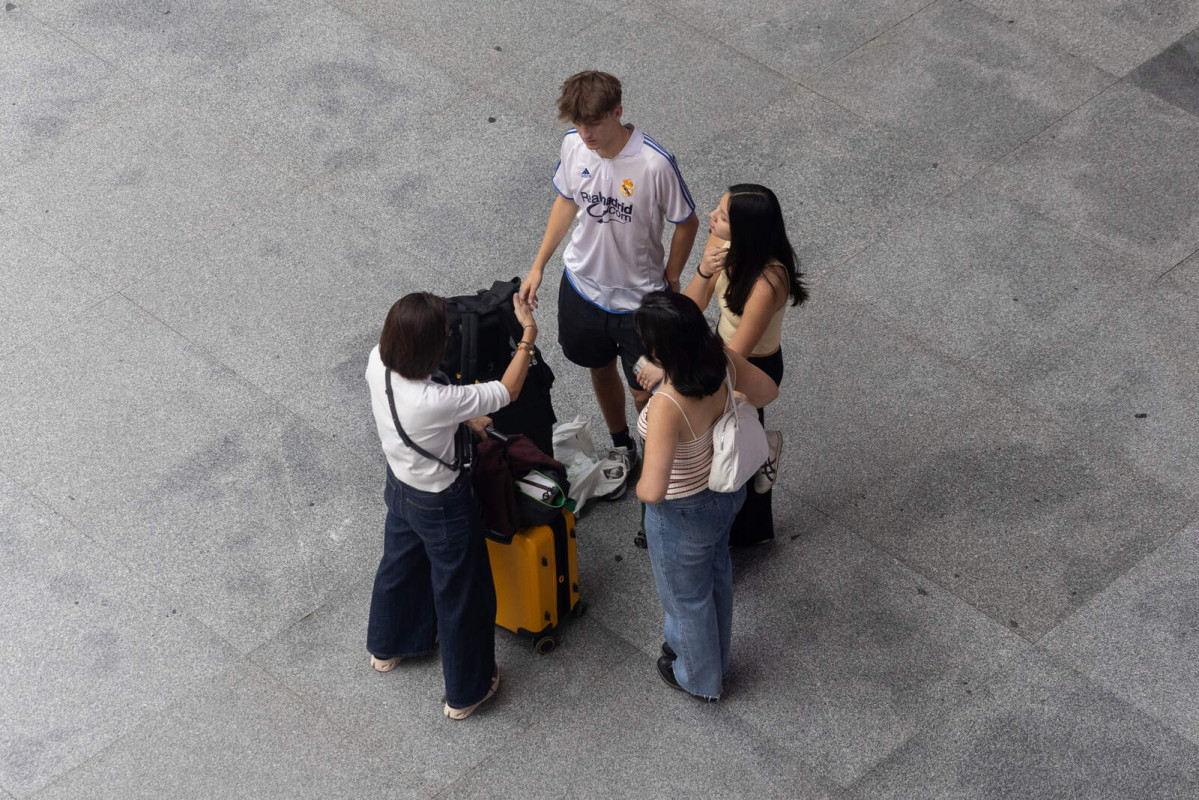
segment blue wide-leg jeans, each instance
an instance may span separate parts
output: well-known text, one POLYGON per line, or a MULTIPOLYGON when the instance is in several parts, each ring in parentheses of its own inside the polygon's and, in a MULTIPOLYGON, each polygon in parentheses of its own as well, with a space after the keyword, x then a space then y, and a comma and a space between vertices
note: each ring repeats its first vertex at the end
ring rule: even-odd
POLYGON ((430 652, 439 638, 447 702, 454 707, 465 707, 480 701, 489 690, 494 668, 494 634, 496 598, 482 523, 474 503, 468 478, 461 474, 453 485, 440 492, 423 491, 404 484, 388 469, 385 496, 386 510, 384 552, 375 577, 367 635, 367 649, 378 658, 421 655, 430 652))
POLYGON ((687 497, 646 506, 645 525, 648 548, 658 592, 665 614, 665 640, 675 652, 674 675, 680 686, 692 694, 716 699, 721 695, 723 679, 729 668, 732 624, 732 566, 728 548, 729 531, 734 517, 742 505, 746 491, 743 487, 734 493, 719 493, 709 490, 687 497))

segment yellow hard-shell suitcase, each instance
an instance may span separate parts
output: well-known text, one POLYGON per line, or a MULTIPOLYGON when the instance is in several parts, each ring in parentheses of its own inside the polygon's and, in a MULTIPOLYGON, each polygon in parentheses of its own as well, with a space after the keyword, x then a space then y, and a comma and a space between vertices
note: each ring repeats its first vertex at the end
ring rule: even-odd
POLYGON ((547 654, 557 645, 557 627, 569 616, 581 614, 584 608, 580 601, 578 578, 575 520, 571 512, 563 511, 552 524, 519 529, 508 543, 487 539, 497 601, 496 624, 520 635, 530 637, 538 653, 547 654))

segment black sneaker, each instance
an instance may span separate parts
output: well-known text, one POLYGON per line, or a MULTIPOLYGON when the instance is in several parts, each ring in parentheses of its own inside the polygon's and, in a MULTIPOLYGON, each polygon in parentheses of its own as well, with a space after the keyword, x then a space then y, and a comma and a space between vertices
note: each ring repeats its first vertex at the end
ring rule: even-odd
MULTIPOLYGON (((657 668, 660 678, 670 687, 681 691, 698 700, 708 703, 715 703, 719 701, 719 697, 709 697, 693 694, 686 690, 680 685, 675 677, 673 667, 674 660, 665 654, 657 659, 657 668)), ((664 652, 669 647, 664 644, 664 652)))
POLYGON ((674 675, 673 665, 674 659, 664 655, 657 659, 657 668, 659 675, 665 684, 676 690, 685 691, 677 681, 674 675))
POLYGON ((663 656, 673 661, 677 659, 677 655, 667 642, 663 642, 661 648, 662 657, 663 656))

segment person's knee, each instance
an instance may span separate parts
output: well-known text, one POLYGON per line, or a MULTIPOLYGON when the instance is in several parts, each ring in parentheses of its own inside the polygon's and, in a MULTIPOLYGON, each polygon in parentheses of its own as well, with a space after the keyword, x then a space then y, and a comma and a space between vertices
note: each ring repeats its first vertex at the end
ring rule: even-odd
POLYGON ((617 359, 613 358, 612 360, 603 366, 590 368, 590 373, 593 381, 604 382, 610 382, 613 380, 619 380, 619 375, 616 368, 617 359))

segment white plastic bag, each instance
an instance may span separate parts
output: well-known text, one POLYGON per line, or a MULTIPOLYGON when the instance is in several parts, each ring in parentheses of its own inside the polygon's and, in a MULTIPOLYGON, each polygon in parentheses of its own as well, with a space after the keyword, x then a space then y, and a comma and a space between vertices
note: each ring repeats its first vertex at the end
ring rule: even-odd
POLYGON ((553 434, 554 458, 566 467, 570 487, 569 498, 575 502, 575 513, 581 512, 587 500, 610 492, 611 488, 606 486, 601 460, 596 452, 590 431, 589 419, 577 415, 573 421, 556 424, 553 434))

